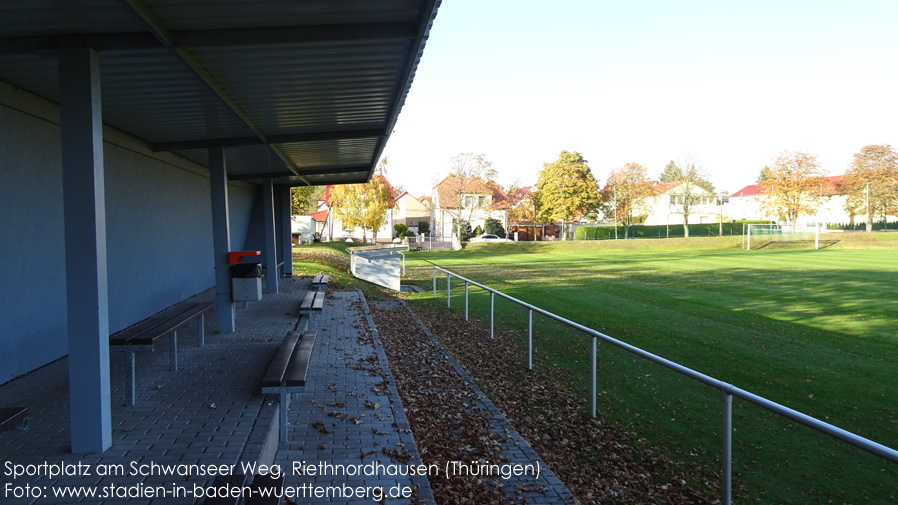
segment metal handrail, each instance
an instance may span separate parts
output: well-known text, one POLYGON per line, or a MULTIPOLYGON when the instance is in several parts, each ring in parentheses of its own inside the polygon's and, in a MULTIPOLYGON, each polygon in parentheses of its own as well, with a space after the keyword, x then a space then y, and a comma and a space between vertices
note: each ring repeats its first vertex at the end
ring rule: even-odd
POLYGON ((494 338, 494 297, 498 296, 528 309, 528 369, 532 369, 532 313, 536 312, 582 332, 592 337, 591 354, 591 417, 596 418, 596 393, 597 343, 598 339, 722 391, 722 459, 723 471, 721 491, 721 502, 729 505, 732 501, 732 397, 740 398, 764 409, 803 425, 889 461, 898 463, 898 451, 772 401, 619 340, 491 288, 439 267, 433 265, 433 298, 436 299, 437 270, 445 273, 447 282, 447 306, 451 307, 451 276, 465 282, 465 318, 468 319, 468 286, 473 285, 490 293, 490 338, 494 338))

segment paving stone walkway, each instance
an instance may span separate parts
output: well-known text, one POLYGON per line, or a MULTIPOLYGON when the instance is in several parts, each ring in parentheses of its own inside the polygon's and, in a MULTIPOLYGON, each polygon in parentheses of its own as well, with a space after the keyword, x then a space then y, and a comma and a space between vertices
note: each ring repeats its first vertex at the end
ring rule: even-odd
POLYGON ((410 503, 412 497, 434 504, 427 478, 408 475, 410 466, 417 467, 421 462, 373 322, 367 312, 365 299, 360 292, 328 293, 322 317, 327 323, 319 329, 304 392, 296 396, 300 405, 312 404, 312 408, 291 410, 290 442, 280 444, 277 462, 292 469, 296 465, 312 471, 298 475, 288 471, 286 485, 297 492, 297 503, 322 503, 371 504, 385 497, 384 503, 410 503))

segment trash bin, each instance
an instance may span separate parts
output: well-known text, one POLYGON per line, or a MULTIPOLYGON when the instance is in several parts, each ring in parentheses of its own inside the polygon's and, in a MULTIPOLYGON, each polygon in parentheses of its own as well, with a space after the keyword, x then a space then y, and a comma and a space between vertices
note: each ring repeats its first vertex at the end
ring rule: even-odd
POLYGON ((232 301, 257 301, 262 299, 262 291, 261 276, 262 278, 261 264, 257 263, 238 263, 229 266, 232 285, 232 301))

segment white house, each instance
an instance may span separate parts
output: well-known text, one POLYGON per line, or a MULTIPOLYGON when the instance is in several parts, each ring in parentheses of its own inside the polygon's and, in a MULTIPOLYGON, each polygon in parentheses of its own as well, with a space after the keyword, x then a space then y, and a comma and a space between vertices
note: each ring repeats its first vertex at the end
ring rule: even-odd
MULTIPOLYGON (((842 193, 840 186, 842 175, 824 177, 819 192, 822 203, 815 214, 799 216, 798 221, 802 223, 847 223, 851 222, 851 217, 845 210, 847 195, 842 193)), ((766 212, 761 208, 764 197, 762 188, 758 183, 744 187, 730 196, 728 214, 736 220, 766 220, 777 221, 779 217, 766 212)), ((855 222, 865 222, 865 216, 861 215, 854 217, 855 222)))
POLYGON ((471 177, 458 177, 448 176, 433 188, 432 205, 433 212, 432 235, 442 237, 451 237, 453 220, 459 219, 468 221, 474 230, 479 224, 482 228, 487 218, 497 219, 507 230, 507 199, 503 189, 499 185, 492 181, 485 182, 479 179, 471 177))
MULTIPOLYGON (((716 203, 717 195, 695 184, 684 184, 680 182, 660 183, 654 186, 655 195, 646 199, 648 213, 644 225, 684 224, 683 203, 688 195, 693 203, 690 205, 689 224, 714 223, 719 222, 721 210, 716 203)), ((729 215, 729 209, 725 206, 723 211, 725 221, 729 215)))

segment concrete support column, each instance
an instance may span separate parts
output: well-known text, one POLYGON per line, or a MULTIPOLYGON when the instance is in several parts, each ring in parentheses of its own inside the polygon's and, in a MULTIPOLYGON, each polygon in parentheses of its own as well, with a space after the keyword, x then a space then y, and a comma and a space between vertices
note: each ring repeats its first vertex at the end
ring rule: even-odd
POLYGON ((273 183, 271 178, 265 178, 263 181, 262 193, 263 197, 263 213, 265 240, 264 261, 267 272, 266 277, 266 283, 268 292, 274 294, 278 293, 278 281, 277 254, 275 225, 274 194, 273 183))
POLYGON ((102 452, 111 446, 111 400, 110 378, 105 191, 99 57, 94 50, 87 48, 62 49, 59 54, 59 71, 65 243, 67 319, 69 364, 70 424, 71 448, 73 453, 102 452))
POLYGON ((282 270, 282 275, 286 277, 292 277, 292 216, 291 207, 292 203, 291 196, 291 188, 283 185, 280 189, 281 214, 282 234, 282 255, 284 263, 282 270))
POLYGON ((220 333, 233 333, 235 329, 235 311, 231 293, 231 284, 228 257, 230 249, 229 214, 228 205, 228 182, 226 168, 225 151, 223 147, 209 149, 208 154, 210 165, 211 203, 212 209, 214 258, 216 285, 216 299, 220 333))

